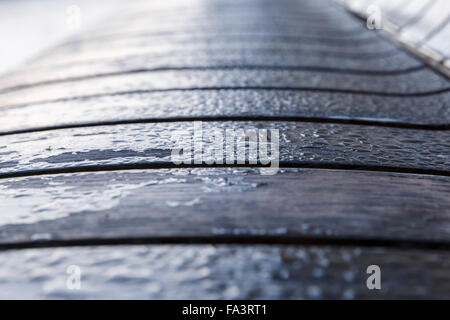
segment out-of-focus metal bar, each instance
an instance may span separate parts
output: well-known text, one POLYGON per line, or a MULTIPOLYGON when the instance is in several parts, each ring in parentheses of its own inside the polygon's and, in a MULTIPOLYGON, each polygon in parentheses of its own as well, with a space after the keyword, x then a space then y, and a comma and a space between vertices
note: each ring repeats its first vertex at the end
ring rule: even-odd
POLYGON ((374 10, 379 10, 381 21, 381 29, 390 37, 426 61, 433 67, 445 75, 450 76, 450 33, 450 1, 446 0, 411 0, 407 1, 403 0, 337 0, 337 1, 362 18, 368 19, 373 14, 374 10))

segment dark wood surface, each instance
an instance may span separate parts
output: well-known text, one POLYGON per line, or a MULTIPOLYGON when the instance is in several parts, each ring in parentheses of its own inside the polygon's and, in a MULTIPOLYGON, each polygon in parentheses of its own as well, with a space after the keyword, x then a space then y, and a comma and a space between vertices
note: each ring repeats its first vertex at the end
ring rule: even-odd
MULTIPOLYGON (((279 129, 279 142, 280 162, 284 165, 304 166, 308 165, 325 167, 329 166, 346 165, 374 168, 392 167, 401 170, 436 170, 445 174, 449 171, 450 159, 449 152, 450 131, 419 130, 370 126, 316 123, 267 121, 218 122, 203 122, 203 148, 205 156, 204 164, 208 158, 207 154, 212 147, 212 131, 217 130, 225 136, 225 129, 264 130, 279 129)), ((10 174, 41 170, 76 168, 91 166, 126 165, 136 164, 174 166, 171 149, 182 146, 177 141, 175 132, 192 140, 194 135, 194 122, 169 122, 167 123, 148 123, 78 128, 37 132, 0 136, 2 159, 0 163, 0 177, 10 174)), ((237 151, 238 142, 233 145, 237 151)), ((245 161, 248 165, 248 154, 245 161)))
POLYGON ((449 80, 381 35, 336 5, 325 1, 248 1, 237 4, 226 1, 201 1, 160 8, 149 5, 126 4, 121 14, 48 50, 24 67, 0 79, 0 250, 0 295, 51 298, 143 298, 449 298, 450 190, 449 178, 450 142, 449 80), (201 163, 178 168, 171 160, 172 136, 179 129, 191 136, 194 121, 202 121, 205 135, 216 129, 280 129, 280 173, 270 176, 261 175, 260 168, 246 168, 231 164, 227 169, 201 163), (65 289, 65 279, 58 278, 69 264, 79 264, 88 275, 85 289, 77 293, 65 289), (366 267, 377 263, 382 269, 382 290, 376 293, 365 288, 366 267))
POLYGON ((356 243, 365 239, 417 241, 433 241, 450 243, 450 201, 449 178, 419 175, 331 170, 291 169, 273 176, 262 176, 258 169, 220 169, 199 169, 145 170, 56 175, 0 180, 0 187, 2 191, 0 207, 4 214, 0 221, 0 244, 24 243, 42 239, 38 236, 46 233, 49 241, 90 239, 143 238, 153 242, 162 237, 173 238, 209 238, 213 242, 222 237, 252 237, 289 238, 301 242, 303 238, 323 238, 352 239, 356 243))
POLYGON ((448 252, 412 250, 403 250, 388 248, 294 246, 236 246, 155 245, 151 246, 81 247, 15 251, 3 252, 0 267, 0 280, 3 287, 11 289, 0 291, 0 298, 105 299, 324 299, 450 299, 450 256, 448 252), (66 290, 66 268, 71 265, 78 265, 81 271, 81 290, 66 290), (368 276, 367 267, 374 264, 381 267, 381 290, 368 290, 366 284, 368 276))
POLYGON ((132 93, 120 95, 72 99, 65 101, 33 104, 15 108, 0 108, 0 134, 17 131, 83 124, 95 124, 116 121, 128 121, 165 120, 215 118, 219 121, 225 117, 250 120, 260 117, 275 117, 294 120, 301 117, 304 121, 360 121, 376 125, 419 125, 418 128, 427 127, 448 126, 450 122, 450 113, 448 105, 450 92, 431 96, 406 98, 402 97, 383 97, 372 95, 352 95, 344 93, 300 92, 293 90, 260 90, 250 89, 244 90, 223 89, 219 90, 155 92, 151 93, 132 93))
POLYGON ((188 90, 239 88, 252 88, 273 89, 282 88, 303 91, 317 91, 380 95, 385 96, 403 96, 432 95, 448 90, 448 81, 426 69, 420 70, 413 73, 396 75, 390 75, 383 77, 375 77, 364 75, 356 75, 288 70, 241 70, 237 68, 231 70, 227 69, 217 70, 177 70, 122 74, 76 81, 45 84, 29 88, 25 91, 16 90, 2 94, 1 108, 7 107, 29 105, 35 103, 61 101, 83 97, 98 96, 139 92, 148 92, 177 89, 188 90))

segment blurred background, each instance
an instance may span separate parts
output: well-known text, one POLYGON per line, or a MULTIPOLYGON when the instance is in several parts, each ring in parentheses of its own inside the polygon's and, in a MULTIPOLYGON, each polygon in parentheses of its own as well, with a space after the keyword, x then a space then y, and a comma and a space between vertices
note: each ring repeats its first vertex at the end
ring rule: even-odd
MULTIPOLYGON (((4 0, 0 0, 0 39, 1 43, 0 58, 0 76, 16 68, 39 53, 57 43, 66 37, 72 36, 94 25, 98 21, 105 19, 116 10, 130 5, 130 2, 124 3, 119 0, 4 0)), ((446 0, 335 0, 366 17, 376 20, 381 14, 381 23, 395 28, 400 38, 426 50, 427 54, 436 60, 441 60, 443 65, 450 67, 449 57, 450 45, 450 1, 446 0)), ((153 0, 160 6, 165 6, 164 1, 153 0)))
POLYGON ((0 39, 1 43, 0 58, 0 76, 13 70, 36 55, 67 37, 75 35, 95 24, 95 22, 106 18, 119 7, 120 0, 38 0, 0 0, 0 39))

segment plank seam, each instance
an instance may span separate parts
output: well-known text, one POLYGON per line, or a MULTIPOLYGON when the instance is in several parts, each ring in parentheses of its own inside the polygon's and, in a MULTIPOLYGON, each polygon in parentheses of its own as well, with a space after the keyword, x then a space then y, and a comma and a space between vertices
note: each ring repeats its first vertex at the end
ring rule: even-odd
POLYGON ((251 116, 209 116, 177 117, 155 118, 144 118, 117 120, 76 123, 53 126, 39 127, 0 132, 0 136, 4 136, 29 133, 68 129, 104 126, 111 126, 133 124, 158 123, 177 122, 191 122, 195 121, 212 122, 251 121, 262 121, 260 122, 271 121, 324 123, 371 126, 419 130, 444 131, 450 130, 450 123, 436 124, 430 124, 412 123, 396 121, 368 120, 355 118, 323 117, 278 116, 263 116, 253 115, 251 116))
POLYGON ((450 251, 450 243, 446 241, 430 240, 423 240, 395 238, 378 239, 380 238, 332 237, 282 236, 198 236, 148 237, 98 238, 66 240, 55 240, 30 242, 0 243, 0 251, 24 249, 63 247, 107 246, 130 245, 143 245, 147 244, 156 245, 172 245, 176 244, 183 245, 204 244, 227 245, 239 244, 246 245, 307 245, 307 246, 370 247, 399 248, 404 250, 413 249, 441 250, 446 251, 450 251))
POLYGON ((213 86, 209 87, 173 88, 161 89, 135 90, 125 91, 118 91, 111 93, 102 93, 53 99, 6 105, 0 105, 0 108, 14 108, 32 105, 67 101, 109 96, 115 96, 131 94, 141 94, 159 92, 177 92, 200 91, 241 90, 283 91, 314 92, 321 92, 347 94, 358 95, 368 95, 405 98, 412 97, 423 97, 436 95, 448 92, 450 91, 450 87, 430 91, 410 93, 391 92, 360 90, 325 88, 311 87, 295 87, 251 86, 219 86, 221 87, 213 86))
MULTIPOLYGON (((320 43, 324 42, 336 44, 341 45, 344 43, 362 44, 375 40, 383 42, 387 40, 380 37, 374 36, 359 38, 347 38, 325 37, 299 36, 279 34, 272 34, 268 33, 264 34, 248 34, 240 33, 239 35, 243 35, 255 37, 269 37, 271 38, 276 37, 285 39, 289 39, 295 42, 306 42, 320 43)), ((86 38, 64 42, 54 47, 55 48, 59 48, 68 46, 77 45, 81 43, 88 42, 98 41, 98 39, 105 39, 112 38, 115 40, 114 36, 108 36, 104 35, 106 36, 101 36, 86 38)), ((126 35, 129 39, 131 35, 133 39, 134 38, 148 38, 157 37, 162 35, 166 37, 172 35, 180 35, 180 33, 155 32, 151 33, 141 33, 126 35)), ((229 35, 231 34, 223 33, 219 34, 214 34, 210 35, 219 37, 225 35, 229 35)), ((192 33, 187 33, 184 35, 192 35, 192 33)), ((207 34, 208 36, 211 34, 207 34)))
POLYGON ((214 66, 170 67, 144 68, 136 69, 132 69, 124 71, 102 73, 90 75, 74 77, 69 77, 62 79, 49 80, 28 84, 9 87, 0 90, 0 94, 46 85, 103 78, 105 77, 154 72, 179 71, 204 71, 227 70, 254 70, 263 71, 267 70, 292 71, 305 71, 321 73, 332 73, 356 75, 375 76, 384 76, 406 74, 419 71, 425 68, 424 63, 416 66, 404 69, 396 70, 388 70, 384 71, 380 70, 373 70, 375 71, 360 69, 324 67, 316 66, 278 66, 248 65, 244 66, 234 65, 214 66))
MULTIPOLYGON (((72 167, 50 168, 26 170, 21 171, 0 173, 0 180, 14 178, 73 173, 88 172, 124 171, 131 170, 164 169, 213 168, 269 168, 271 165, 253 164, 216 164, 212 165, 202 164, 184 164, 176 165, 167 161, 156 161, 151 163, 139 162, 134 163, 116 164, 89 165, 72 167)), ((391 173, 400 173, 439 176, 450 176, 450 170, 443 170, 423 168, 416 168, 393 166, 371 165, 336 163, 325 162, 317 163, 305 161, 279 161, 279 169, 290 168, 307 169, 343 170, 354 171, 382 172, 391 173)))

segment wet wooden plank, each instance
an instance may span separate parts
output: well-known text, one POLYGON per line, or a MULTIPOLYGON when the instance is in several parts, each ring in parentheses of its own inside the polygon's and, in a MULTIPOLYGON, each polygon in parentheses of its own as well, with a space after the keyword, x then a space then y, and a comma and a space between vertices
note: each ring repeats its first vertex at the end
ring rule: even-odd
POLYGON ((275 46, 285 50, 294 49, 308 53, 313 53, 320 50, 336 55, 343 54, 366 55, 370 53, 378 54, 396 48, 391 43, 379 37, 380 41, 362 41, 354 43, 331 41, 308 41, 300 36, 288 36, 281 33, 258 33, 250 34, 235 32, 225 32, 218 34, 214 34, 209 33, 189 34, 180 33, 174 34, 156 34, 145 37, 133 37, 114 39, 107 41, 87 41, 64 43, 53 49, 46 54, 33 61, 27 66, 31 69, 35 69, 72 63, 88 63, 95 59, 111 59, 133 54, 152 52, 159 50, 171 50, 186 46, 187 49, 206 48, 215 48, 226 47, 231 48, 239 46, 247 48, 269 48, 275 46))
POLYGON ((173 89, 194 90, 200 88, 251 88, 255 87, 272 89, 285 88, 331 91, 368 94, 372 93, 380 95, 404 95, 427 94, 448 88, 448 80, 426 69, 407 74, 376 77, 365 75, 358 75, 340 74, 323 72, 278 70, 241 70, 237 69, 209 70, 183 70, 161 71, 126 74, 59 83, 45 84, 39 86, 1 94, 2 100, 0 107, 21 105, 58 100, 63 100, 94 95, 106 95, 154 90, 169 90, 173 89))
POLYGON ((154 246, 87 247, 30 250, 1 252, 0 279, 0 298, 121 299, 411 299, 450 299, 450 254, 446 252, 411 250, 406 251, 388 248, 274 246, 196 246, 192 245, 170 246, 154 246), (67 276, 66 270, 69 265, 77 265, 81 271, 81 290, 70 290, 66 288, 67 276), (366 285, 367 277, 367 267, 374 264, 381 268, 381 290, 369 290, 366 285))
MULTIPOLYGON (((214 132, 218 131, 224 140, 223 154, 225 159, 226 130, 230 130, 237 134, 239 129, 248 130, 268 130, 270 138, 270 129, 279 130, 279 160, 283 163, 295 165, 344 165, 390 167, 417 170, 435 170, 448 171, 450 167, 449 144, 450 132, 339 124, 268 121, 236 121, 216 122, 202 122, 202 133, 197 132, 197 136, 203 134, 203 159, 200 163, 204 165, 216 154, 210 152, 214 147, 214 132)), ((2 157, 0 161, 0 173, 7 174, 36 170, 124 164, 173 165, 172 149, 191 146, 191 141, 194 136, 194 122, 186 122, 150 123, 76 128, 0 136, 0 142, 2 157)), ((236 164, 237 156, 248 164, 250 145, 243 141, 239 142, 234 138, 234 142, 231 146, 235 151, 234 162, 228 164, 236 164), (245 150, 245 154, 241 152, 241 147, 245 150)), ((186 151, 185 164, 193 163, 193 154, 186 151)), ((256 146, 252 144, 252 148, 256 151, 256 146)), ((268 143, 261 142, 260 146, 268 143)), ((258 154, 257 162, 261 159, 258 154)))
POLYGON ((254 46, 242 43, 233 46, 230 42, 221 46, 208 45, 205 47, 198 43, 191 44, 187 46, 159 46, 155 48, 146 48, 142 46, 138 48, 125 48, 112 51, 109 47, 107 52, 83 53, 76 55, 64 55, 65 59, 58 59, 51 55, 46 60, 52 61, 53 65, 33 68, 27 68, 3 78, 0 84, 0 91, 8 91, 18 87, 36 85, 47 82, 67 81, 76 78, 105 76, 114 73, 122 73, 133 72, 137 70, 182 69, 228 68, 267 69, 308 69, 319 72, 327 71, 342 74, 361 74, 380 76, 388 76, 394 73, 405 73, 409 74, 424 65, 396 48, 371 50, 368 48, 367 52, 353 52, 349 51, 306 48, 285 48, 263 42, 264 45, 254 46))
POLYGON ((193 33, 202 32, 206 29, 216 32, 220 32, 231 29, 239 29, 243 31, 252 32, 259 31, 262 29, 269 31, 280 31, 292 34, 301 29, 306 33, 310 35, 322 36, 326 32, 328 37, 335 37, 340 38, 357 36, 367 31, 358 24, 351 20, 341 24, 338 22, 325 23, 326 15, 318 16, 317 20, 301 19, 301 17, 289 16, 282 16, 278 19, 266 20, 262 16, 257 16, 253 19, 253 15, 239 16, 239 12, 233 11, 234 15, 227 20, 223 13, 213 12, 206 10, 201 17, 186 17, 182 20, 173 21, 173 19, 179 12, 168 13, 172 19, 156 19, 150 23, 148 19, 144 21, 140 20, 134 21, 130 25, 129 20, 124 20, 122 25, 114 27, 109 26, 104 29, 98 28, 92 31, 89 36, 98 36, 122 34, 137 34, 157 32, 171 33, 184 32, 193 33))
POLYGON ((191 92, 181 91, 116 95, 30 105, 16 108, 0 108, 0 133, 37 128, 112 121, 148 119, 168 119, 187 118, 230 117, 289 117, 306 117, 332 119, 352 119, 365 121, 429 125, 448 125, 450 121, 450 92, 429 97, 400 98, 396 97, 383 97, 367 95, 352 95, 335 93, 264 90, 213 90, 191 92))
POLYGON ((261 175, 257 169, 233 168, 139 170, 51 175, 0 180, 0 244, 24 243, 39 240, 73 240, 133 238, 197 238, 250 237, 266 236, 275 239, 327 238, 363 240, 365 239, 450 242, 450 181, 448 177, 372 172, 302 169, 286 169, 276 175, 270 176, 261 175))
MULTIPOLYGON (((292 41, 296 39, 301 42, 326 45, 336 45, 340 44, 345 45, 367 44, 369 42, 374 42, 383 45, 387 41, 376 32, 366 32, 360 28, 361 32, 350 35, 346 35, 326 34, 329 32, 302 33, 292 29, 288 32, 279 28, 273 28, 269 25, 264 24, 260 24, 258 28, 252 28, 242 29, 241 32, 233 32, 237 27, 235 26, 229 30, 225 28, 212 30, 211 31, 199 29, 194 32, 186 32, 181 29, 176 32, 162 32, 141 30, 141 32, 120 32, 120 29, 110 32, 97 34, 85 33, 61 43, 57 48, 60 49, 68 49, 67 46, 75 47, 82 46, 101 46, 126 41, 148 41, 159 38, 164 35, 169 37, 190 36, 196 37, 199 36, 214 36, 221 37, 234 35, 258 37, 268 37, 282 38, 288 41, 292 41)), ((288 16, 283 15, 282 19, 288 19, 288 16)), ((236 19, 240 19, 239 15, 235 15, 236 19)), ((267 22, 272 19, 266 18, 267 22)), ((349 18, 348 14, 345 19, 349 18)), ((223 20, 223 16, 219 17, 223 20)))
POLYGON ((165 17, 158 16, 154 16, 151 22, 147 19, 137 19, 130 25, 128 18, 122 19, 114 24, 96 28, 89 36, 95 37, 121 35, 126 33, 135 34, 149 34, 158 32, 171 33, 193 33, 204 32, 206 28, 213 32, 220 32, 232 29, 238 29, 244 31, 270 31, 292 33, 301 29, 310 36, 322 36, 325 32, 327 37, 333 37, 340 38, 358 36, 366 31, 362 28, 360 23, 347 17, 335 17, 332 21, 327 20, 327 15, 318 15, 309 19, 295 14, 283 14, 277 16, 268 12, 261 14, 249 12, 225 11, 227 12, 205 12, 202 14, 185 14, 182 19, 175 19, 180 16, 178 12, 168 12, 165 17))

